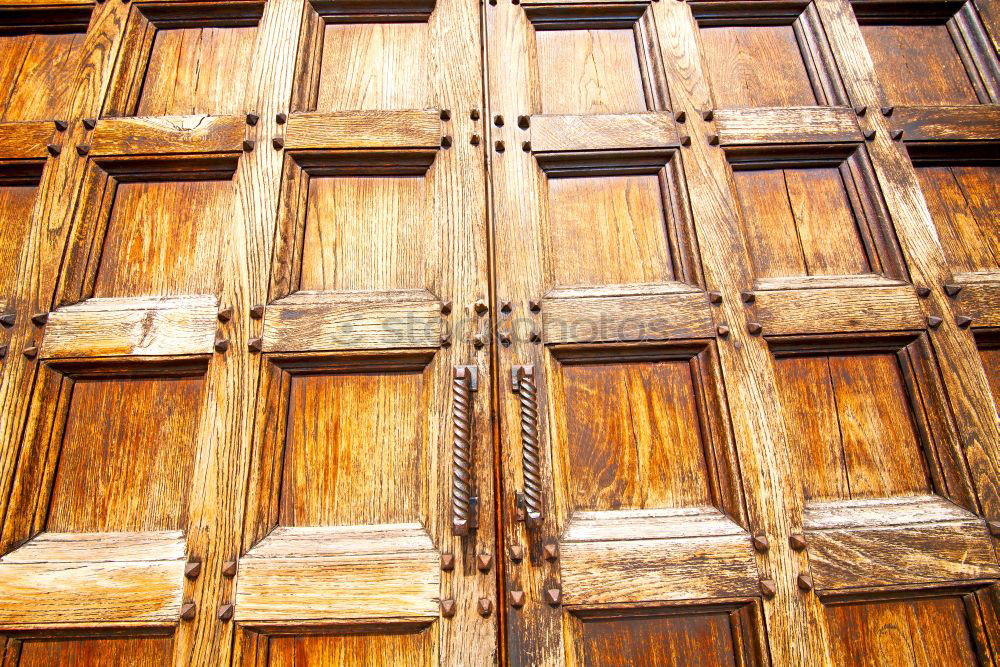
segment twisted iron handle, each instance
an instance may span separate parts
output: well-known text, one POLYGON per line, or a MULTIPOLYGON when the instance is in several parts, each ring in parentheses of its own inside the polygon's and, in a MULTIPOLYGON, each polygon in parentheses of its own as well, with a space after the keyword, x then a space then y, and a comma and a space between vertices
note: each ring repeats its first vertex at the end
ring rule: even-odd
POLYGON ((524 519, 529 527, 538 526, 542 520, 542 498, 541 455, 538 436, 538 421, 537 390, 535 382, 535 373, 533 364, 512 367, 512 390, 519 395, 522 449, 522 463, 524 486, 523 499, 524 519))
POLYGON ((452 399, 453 436, 452 507, 452 533, 460 536, 469 534, 469 529, 475 527, 476 521, 472 491, 472 455, 471 442, 473 423, 473 413, 471 393, 478 388, 478 369, 473 366, 455 366, 453 370, 452 399))

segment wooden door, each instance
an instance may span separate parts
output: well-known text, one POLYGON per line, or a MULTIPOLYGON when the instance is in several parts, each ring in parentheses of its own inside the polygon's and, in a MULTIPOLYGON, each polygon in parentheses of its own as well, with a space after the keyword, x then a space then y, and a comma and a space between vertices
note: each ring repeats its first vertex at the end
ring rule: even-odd
POLYGON ((466 0, 354 3, 307 1, 56 1, 0 5, 0 72, 9 91, 0 130, 0 202, 4 211, 0 299, 4 306, 0 482, 0 633, 4 665, 101 664, 486 664, 495 660, 497 632, 490 353, 472 335, 489 329, 484 150, 467 137, 483 130, 479 4, 466 0), (453 456, 475 464, 453 481, 453 456))
POLYGON ((996 664, 1000 446, 996 409, 998 300, 997 92, 997 9, 992 2, 676 2, 497 0, 486 6, 497 300, 501 502, 507 656, 512 664, 623 665, 996 664))

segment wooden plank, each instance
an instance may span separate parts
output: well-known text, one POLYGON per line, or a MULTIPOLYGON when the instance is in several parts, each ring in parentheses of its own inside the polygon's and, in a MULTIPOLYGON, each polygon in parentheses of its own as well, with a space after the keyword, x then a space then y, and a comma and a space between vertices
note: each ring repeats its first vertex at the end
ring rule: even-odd
POLYGON ((817 589, 823 591, 854 588, 996 578, 1000 573, 985 526, 979 519, 941 523, 826 530, 806 533, 811 571, 817 589))
POLYGON ((64 358, 88 356, 135 356, 208 354, 212 352, 216 332, 218 306, 216 297, 202 296, 198 297, 154 297, 143 299, 125 299, 121 298, 93 299, 53 311, 46 326, 40 352, 41 358, 64 358))
POLYGON ((964 285, 955 303, 955 312, 973 318, 973 327, 1000 327, 1000 283, 992 280, 985 280, 981 282, 970 282, 960 279, 956 281, 964 285))
POLYGON ((890 122, 893 128, 902 129, 904 141, 995 141, 1000 139, 1000 107, 987 105, 956 107, 896 107, 890 122))
POLYGON ((970 512, 941 497, 932 495, 896 496, 885 498, 855 499, 836 501, 812 502, 807 504, 804 516, 804 530, 809 531, 819 531, 849 528, 868 528, 942 522, 968 521, 976 518, 970 512))
POLYGON ((673 508, 642 510, 582 511, 574 513, 570 520, 563 538, 567 542, 586 542, 637 539, 669 539, 700 536, 742 535, 749 539, 744 530, 729 518, 712 506, 699 507, 673 508))
POLYGON ((171 625, 177 622, 183 589, 184 541, 181 531, 124 534, 118 533, 88 534, 44 533, 0 560, 0 579, 5 583, 0 588, 0 629, 21 629, 65 627, 99 624, 103 626, 126 625, 171 625))
POLYGON ((428 291, 416 299, 406 292, 402 298, 375 300, 361 293, 312 293, 311 301, 303 302, 310 294, 299 293, 291 302, 280 300, 267 307, 263 330, 263 352, 276 352, 351 349, 436 348, 440 346, 441 328, 440 304, 428 291))
POLYGON ((557 115, 535 115, 530 118, 530 140, 532 152, 618 150, 663 148, 678 145, 679 137, 672 115, 664 113, 639 113, 635 114, 557 115))
POLYGON ((764 326, 764 335, 785 335, 883 330, 892 331, 925 329, 926 322, 914 291, 908 287, 880 287, 872 288, 811 289, 756 292, 754 314, 758 322, 764 326))
POLYGON ((50 122, 8 122, 0 123, 0 159, 38 159, 48 157, 47 146, 50 142, 59 144, 60 140, 56 136, 54 125, 50 122))
POLYGON ((440 580, 439 558, 433 549, 414 552, 385 553, 377 555, 285 558, 245 558, 240 561, 236 601, 236 621, 248 624, 318 623, 358 619, 400 619, 418 617, 437 617, 440 580))
POLYGON ((715 112, 715 123, 722 146, 770 144, 822 143, 856 142, 863 139, 854 110, 834 107, 792 107, 788 108, 722 109, 715 112))
POLYGON ((133 533, 42 533, 21 547, 0 559, 1 563, 90 563, 113 562, 166 561, 183 560, 185 550, 183 531, 157 531, 133 533))
POLYGON ((542 311, 543 341, 549 344, 607 341, 642 341, 714 337, 714 329, 706 294, 696 293, 651 296, 544 299, 542 311))
POLYGON ((437 148, 441 144, 442 130, 438 112, 429 110, 415 111, 345 111, 333 113, 294 113, 289 116, 284 138, 286 150, 312 149, 370 149, 437 148))
POLYGON ((650 601, 669 601, 722 597, 753 596, 758 592, 758 575, 749 541, 740 535, 709 536, 693 538, 589 542, 564 542, 561 547, 561 569, 564 605, 586 604, 631 603, 650 601))
POLYGON ((359 526, 279 526, 246 554, 245 558, 275 558, 320 557, 348 555, 375 554, 396 552, 434 551, 434 547, 425 529, 419 523, 407 524, 390 524, 359 526))
POLYGON ((236 152, 242 150, 241 146, 245 133, 246 122, 243 116, 215 116, 195 115, 136 118, 132 117, 101 119, 97 124, 91 139, 91 154, 95 156, 153 155, 236 152))

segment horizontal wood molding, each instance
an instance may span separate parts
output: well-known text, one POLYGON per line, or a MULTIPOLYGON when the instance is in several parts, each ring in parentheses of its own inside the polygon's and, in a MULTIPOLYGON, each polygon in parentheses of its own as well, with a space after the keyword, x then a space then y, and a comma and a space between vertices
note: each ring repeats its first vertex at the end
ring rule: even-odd
POLYGON ((217 326, 218 299, 213 296, 155 297, 143 299, 101 298, 63 307, 51 313, 44 333, 40 353, 43 358, 58 358, 112 356, 194 355, 212 353, 217 326))
POLYGON ((22 630, 85 626, 165 626, 177 623, 183 589, 184 547, 183 536, 178 530, 151 533, 67 534, 42 534, 0 560, 0 628, 4 630, 22 630))
POLYGON ((547 298, 543 300, 542 317, 545 342, 551 344, 593 342, 629 342, 712 337, 714 332, 707 296, 699 291, 690 293, 644 296, 577 298, 547 298))
POLYGON ((532 115, 530 122, 531 151, 536 152, 589 151, 665 148, 678 145, 679 138, 675 123, 670 114, 650 112, 652 113, 583 115, 532 115))
POLYGON ((127 117, 102 119, 98 122, 91 139, 90 153, 96 157, 105 156, 148 155, 239 152, 245 133, 245 119, 241 116, 216 116, 194 115, 144 118, 127 117))
POLYGON ((636 510, 592 511, 575 512, 571 517, 563 537, 566 542, 587 542, 635 539, 638 535, 643 539, 668 539, 698 536, 742 535, 749 539, 746 531, 713 506, 636 510))
POLYGON ((437 111, 429 110, 409 111, 350 111, 331 113, 294 113, 289 116, 284 137, 285 148, 290 150, 305 149, 376 149, 435 148, 440 146, 442 138, 441 122, 437 111))
POLYGON ((20 159, 45 158, 48 154, 47 147, 49 143, 59 143, 53 123, 49 122, 39 121, 35 122, 6 122, 0 123, 0 159, 20 159))
POLYGON ((725 146, 767 144, 824 143, 857 142, 863 140, 856 115, 852 109, 825 107, 800 107, 796 108, 724 109, 715 112, 715 120, 721 144, 725 146))
POLYGON ((917 297, 911 286, 895 287, 784 290, 756 292, 754 316, 763 327, 765 335, 782 335, 857 332, 879 330, 893 331, 925 329, 926 323, 917 297))
POLYGON ((982 282, 964 284, 955 304, 955 312, 973 318, 972 325, 976 327, 1000 327, 1000 283, 982 282))
POLYGON ((903 131, 903 140, 916 141, 992 141, 1000 140, 1000 106, 986 105, 953 107, 896 107, 890 121, 892 126, 903 131))

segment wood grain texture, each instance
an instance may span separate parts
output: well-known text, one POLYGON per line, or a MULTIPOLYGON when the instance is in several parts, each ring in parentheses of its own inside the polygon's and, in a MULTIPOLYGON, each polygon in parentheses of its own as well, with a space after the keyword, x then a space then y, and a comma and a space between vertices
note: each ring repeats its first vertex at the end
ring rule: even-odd
POLYGON ((156 32, 136 113, 137 116, 158 116, 210 114, 238 114, 243 108, 247 76, 246 63, 252 55, 257 27, 195 27, 160 30, 156 32))
POLYGON ((141 532, 93 533, 68 533, 44 532, 1 559, 3 563, 64 563, 121 562, 178 561, 184 558, 184 537, 182 531, 145 531, 141 532))
POLYGON ((702 58, 716 107, 789 107, 814 105, 817 101, 812 89, 792 25, 754 25, 750 26, 724 26, 702 27, 699 32, 702 58))
POLYGON ((151 154, 158 155, 174 153, 181 154, 223 152, 232 153, 239 150, 245 131, 245 120, 242 116, 226 115, 174 115, 153 117, 100 119, 91 138, 91 153, 95 156, 119 156, 141 154, 151 154))
POLYGON ((311 149, 370 149, 437 148, 441 141, 441 124, 437 113, 432 111, 400 111, 390 113, 378 110, 360 112, 318 113, 296 113, 289 116, 285 137, 285 145, 288 150, 311 149))
POLYGON ((296 637, 272 637, 268 646, 270 667, 319 667, 332 664, 357 667, 385 662, 406 667, 415 667, 433 664, 434 653, 433 630, 427 629, 417 632, 344 634, 340 635, 319 635, 296 637))
POLYGON ((312 294, 300 292, 296 298, 276 302, 268 307, 263 328, 263 348, 265 352, 353 349, 436 348, 440 345, 441 326, 440 305, 431 293, 421 290, 388 292, 372 297, 363 293, 351 294, 320 293, 312 294))
POLYGON ((75 74, 85 57, 84 34, 70 32, 63 34, 28 34, 0 36, 0 89, 6 91, 0 103, 0 121, 16 121, 47 120, 66 117, 74 94, 72 76, 66 76, 67 72, 75 74))
POLYGON ((25 641, 21 646, 18 667, 69 667, 82 664, 117 664, 132 667, 155 667, 169 662, 173 649, 171 637, 152 637, 75 639, 58 640, 42 639, 25 641))
POLYGON ((546 299, 542 314, 544 341, 548 344, 612 341, 621 342, 663 340, 686 338, 706 338, 714 334, 704 294, 689 293, 678 295, 559 299, 546 299))
POLYGON ((991 278, 997 274, 986 274, 987 280, 980 282, 965 282, 957 310, 973 319, 976 327, 1000 327, 1000 290, 996 286, 997 279, 991 278))
POLYGON ((541 112, 547 114, 594 114, 635 113, 647 110, 635 36, 632 30, 622 29, 543 30, 536 33, 538 73, 541 98, 541 112))
POLYGON ((884 330, 891 331, 924 329, 926 324, 917 298, 911 289, 903 287, 877 287, 873 288, 848 288, 763 291, 756 293, 755 317, 764 327, 765 335, 779 335, 884 330))
POLYGON ((554 151, 585 151, 608 150, 653 149, 678 145, 679 137, 675 123, 667 113, 633 113, 612 115, 597 114, 575 115, 536 115, 530 118, 530 132, 531 150, 536 153, 554 151))
POLYGON ((643 539, 670 539, 701 536, 729 536, 746 534, 744 530, 716 508, 709 506, 689 506, 657 509, 604 511, 575 511, 569 521, 563 538, 568 542, 598 542, 606 540, 629 540, 639 536, 643 539))
POLYGON ((52 122, 0 122, 0 155, 8 159, 18 159, 45 158, 47 154, 47 145, 52 137, 52 122))
POLYGON ((946 25, 941 23, 934 25, 864 25, 860 28, 889 103, 916 106, 935 106, 977 104, 979 100, 946 25))
POLYGON ((847 108, 811 107, 797 107, 742 109, 721 109, 715 113, 715 123, 722 146, 742 146, 762 144, 831 143, 859 141, 861 135, 856 114, 847 108))
POLYGON ((17 264, 29 231, 31 211, 37 195, 37 186, 27 185, 0 185, 0 297, 9 298, 15 292, 17 277, 17 264))
POLYGON ((143 299, 91 299, 81 303, 60 308, 50 314, 40 350, 42 358, 61 358, 107 356, 143 356, 211 354, 216 333, 218 305, 214 297, 155 297, 143 299))
POLYGON ((561 570, 564 602, 568 605, 613 603, 620 604, 648 601, 697 599, 754 595, 757 591, 757 573, 748 539, 740 536, 707 536, 688 539, 611 541, 576 543, 564 542, 561 547, 561 570))
POLYGON ((999 137, 1000 107, 985 106, 931 107, 910 107, 904 106, 896 108, 892 120, 894 126, 902 129, 907 140, 924 141, 996 141, 999 137))

